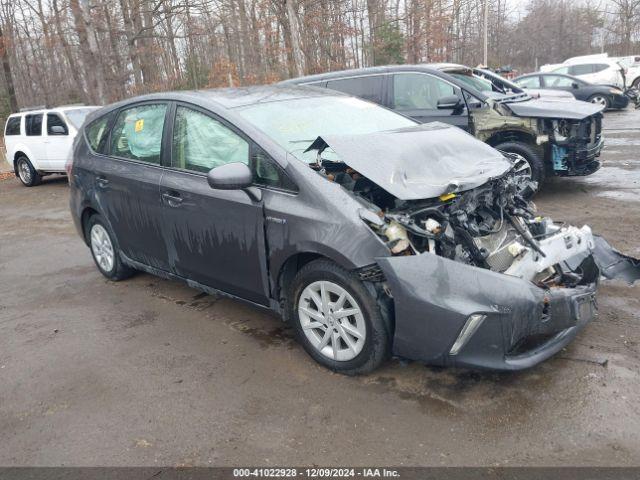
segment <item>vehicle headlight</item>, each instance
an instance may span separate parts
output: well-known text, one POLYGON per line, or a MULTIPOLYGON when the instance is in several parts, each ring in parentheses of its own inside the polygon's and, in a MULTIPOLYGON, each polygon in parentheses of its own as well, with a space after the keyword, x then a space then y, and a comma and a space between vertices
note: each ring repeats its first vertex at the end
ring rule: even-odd
POLYGON ((617 94, 618 95, 623 93, 622 90, 616 88, 612 88, 608 90, 610 91, 609 92, 613 94, 617 94))

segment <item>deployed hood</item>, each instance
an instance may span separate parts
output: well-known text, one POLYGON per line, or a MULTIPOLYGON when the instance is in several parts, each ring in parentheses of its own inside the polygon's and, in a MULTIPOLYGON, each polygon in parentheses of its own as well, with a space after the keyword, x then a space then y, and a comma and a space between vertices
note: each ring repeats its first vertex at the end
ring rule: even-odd
POLYGON ((512 168, 512 163, 496 150, 456 127, 436 122, 397 130, 357 135, 325 135, 316 139, 305 151, 316 150, 320 152, 329 147, 337 154, 340 160, 400 200, 413 200, 434 198, 444 194, 472 189, 502 175, 512 168))
POLYGON ((603 106, 601 106, 577 100, 572 102, 571 101, 561 102, 553 101, 542 99, 534 99, 522 102, 506 103, 514 115, 522 117, 565 119, 581 120, 597 113, 603 110, 603 106))

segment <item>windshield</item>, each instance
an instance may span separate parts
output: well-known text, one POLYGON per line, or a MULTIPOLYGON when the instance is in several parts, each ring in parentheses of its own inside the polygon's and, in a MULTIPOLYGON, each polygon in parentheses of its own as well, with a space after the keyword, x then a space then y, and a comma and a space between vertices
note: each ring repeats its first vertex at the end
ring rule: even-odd
POLYGON ((476 77, 475 77, 460 73, 449 73, 454 77, 459 80, 466 85, 475 89, 482 92, 491 92, 492 88, 491 83, 476 77))
POLYGON ((317 157, 315 152, 302 153, 318 136, 339 134, 356 135, 415 126, 416 122, 377 105, 353 97, 332 97, 322 96, 257 104, 238 109, 238 113, 287 150, 303 161, 311 162, 317 157))
POLYGON ((86 117, 91 111, 95 110, 95 108, 77 108, 75 109, 63 110, 64 114, 72 125, 77 129, 81 127, 86 117))

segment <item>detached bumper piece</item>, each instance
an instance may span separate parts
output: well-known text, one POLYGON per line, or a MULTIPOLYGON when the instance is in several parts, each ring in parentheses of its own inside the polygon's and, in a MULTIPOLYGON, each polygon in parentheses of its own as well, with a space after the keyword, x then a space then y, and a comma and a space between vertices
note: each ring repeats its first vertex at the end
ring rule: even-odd
POLYGON ((591 273, 585 284, 570 288, 542 289, 523 279, 467 265, 428 253, 415 256, 377 258, 394 300, 396 322, 393 348, 396 355, 437 365, 465 366, 503 370, 518 370, 531 367, 555 354, 565 346, 595 317, 597 310, 595 299, 598 271, 591 256, 576 259, 582 269, 591 273))

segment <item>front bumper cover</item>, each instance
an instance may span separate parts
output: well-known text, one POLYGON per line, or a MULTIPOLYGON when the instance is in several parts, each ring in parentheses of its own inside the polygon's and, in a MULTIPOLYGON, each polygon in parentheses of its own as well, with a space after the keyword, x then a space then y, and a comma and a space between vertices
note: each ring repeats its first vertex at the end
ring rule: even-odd
POLYGON ((396 355, 437 365, 448 366, 468 366, 504 370, 517 370, 531 367, 555 354, 571 341, 581 329, 596 316, 595 294, 597 285, 598 270, 591 255, 573 259, 583 267, 592 271, 593 282, 573 288, 542 289, 523 279, 460 263, 428 253, 415 256, 377 258, 393 296, 395 309, 395 331, 393 349, 396 355), (467 320, 473 313, 487 316, 456 356, 448 354, 467 320))

